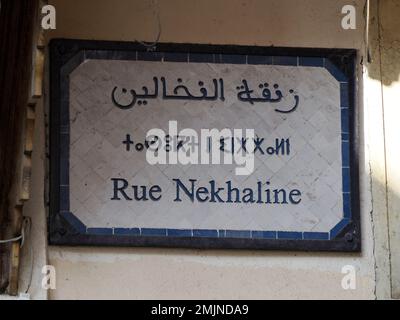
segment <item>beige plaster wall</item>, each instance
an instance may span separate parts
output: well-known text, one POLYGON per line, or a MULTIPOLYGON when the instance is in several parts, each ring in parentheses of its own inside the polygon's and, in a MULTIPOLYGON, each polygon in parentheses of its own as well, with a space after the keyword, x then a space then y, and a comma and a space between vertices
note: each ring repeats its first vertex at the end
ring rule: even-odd
MULTIPOLYGON (((372 226, 370 214, 372 210, 368 161, 362 138, 360 154, 360 177, 363 243, 362 254, 302 253, 239 251, 210 251, 171 249, 119 248, 86 248, 48 247, 49 263, 55 266, 57 273, 57 289, 50 292, 51 299, 106 298, 170 298, 174 299, 193 298, 319 298, 335 299, 340 298, 375 298, 375 264, 373 254, 372 226), (355 266, 357 273, 357 289, 346 291, 341 288, 342 267, 349 264, 355 266)), ((301 47, 340 47, 361 49, 363 55, 364 28, 363 9, 364 1, 277 0, 197 0, 159 0, 158 4, 161 27, 161 42, 169 42, 262 45, 301 47), (341 9, 344 4, 354 4, 357 9, 357 29, 346 31, 340 28, 341 9)), ((64 37, 71 38, 132 41, 136 40, 153 41, 157 35, 157 21, 153 1, 125 0, 112 1, 104 0, 85 0, 81 1, 51 0, 57 11, 57 29, 47 33, 48 38, 64 37)), ((35 147, 40 153, 44 142, 41 136, 35 147)), ((43 181, 36 179, 33 188, 43 188, 43 181)), ((44 131, 43 122, 38 122, 38 130, 44 131)), ((360 90, 362 81, 361 69, 359 70, 360 90)), ((364 123, 364 115, 361 111, 360 122, 364 123)))
POLYGON ((399 123, 400 115, 399 107, 400 85, 400 22, 398 18, 400 11, 400 5, 399 1, 391 0, 383 3, 380 9, 381 15, 380 21, 381 27, 381 36, 382 40, 380 49, 381 53, 382 87, 385 135, 386 162, 387 168, 387 187, 389 234, 389 242, 391 254, 390 258, 391 284, 391 291, 393 298, 400 299, 400 171, 399 167, 400 159, 400 141, 399 143, 400 129, 399 123))
POLYGON ((49 4, 54 4, 57 10, 57 29, 48 33, 51 38, 56 37, 130 41, 139 40, 153 42, 157 37, 158 31, 157 14, 154 8, 158 6, 161 25, 161 42, 231 44, 303 47, 360 48, 363 41, 363 13, 365 0, 339 0, 331 1, 309 0, 113 0, 85 0, 81 1, 49 0, 49 4), (349 3, 357 7, 357 29, 344 31, 341 27, 341 8, 349 3))

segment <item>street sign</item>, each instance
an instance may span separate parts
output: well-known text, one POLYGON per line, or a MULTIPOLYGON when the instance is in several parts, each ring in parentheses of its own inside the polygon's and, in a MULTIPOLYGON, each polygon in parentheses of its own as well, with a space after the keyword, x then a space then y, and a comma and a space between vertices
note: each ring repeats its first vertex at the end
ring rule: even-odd
POLYGON ((50 244, 84 245, 171 246, 177 247, 360 251, 358 178, 354 93, 355 81, 354 50, 285 49, 252 47, 159 44, 156 51, 147 51, 141 44, 66 40, 55 40, 51 43, 50 218, 50 244))

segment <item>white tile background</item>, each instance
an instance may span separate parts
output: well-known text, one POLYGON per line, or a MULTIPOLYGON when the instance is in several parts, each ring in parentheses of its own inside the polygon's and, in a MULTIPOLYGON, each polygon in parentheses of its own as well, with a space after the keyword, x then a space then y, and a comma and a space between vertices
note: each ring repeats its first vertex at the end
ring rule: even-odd
MULTIPOLYGON (((278 66, 227 65, 223 64, 95 60, 87 60, 70 75, 70 114, 71 126, 70 157, 71 211, 89 227, 132 227, 255 230, 304 231, 327 232, 342 218, 340 100, 339 83, 323 68, 278 66), (179 129, 192 128, 199 130, 203 128, 246 128, 255 129, 255 134, 266 139, 263 146, 274 145, 275 138, 291 138, 291 152, 289 156, 272 156, 256 154, 255 173, 246 177, 235 176, 233 166, 215 165, 193 165, 184 167, 180 165, 165 165, 151 166, 146 161, 144 152, 126 152, 122 142, 128 132, 135 142, 143 142, 147 131, 152 128, 168 129, 168 120, 177 120, 179 129), (179 178, 183 181, 193 178, 204 184, 213 179, 223 186, 225 181, 231 180, 236 187, 256 187, 256 181, 271 181, 271 188, 301 189, 303 199, 299 205, 287 205, 212 203, 173 202, 175 191, 172 178, 179 178), (198 90, 197 81, 202 80, 207 88, 213 78, 223 78, 225 85, 225 101, 194 101, 148 100, 148 106, 136 106, 129 110, 120 110, 111 103, 111 91, 116 86, 140 91, 144 84, 152 91, 153 76, 164 76, 173 86, 179 76, 190 90, 198 90), (242 79, 247 79, 252 88, 257 89, 259 83, 279 84, 284 95, 293 88, 300 97, 300 105, 294 113, 281 114, 274 111, 275 106, 267 103, 249 104, 238 101, 236 86, 240 84, 242 79), (124 177, 130 184, 150 186, 157 183, 163 190, 161 200, 157 202, 111 201, 112 187, 111 177, 124 177)), ((294 103, 290 97, 281 101, 280 106, 294 103)))

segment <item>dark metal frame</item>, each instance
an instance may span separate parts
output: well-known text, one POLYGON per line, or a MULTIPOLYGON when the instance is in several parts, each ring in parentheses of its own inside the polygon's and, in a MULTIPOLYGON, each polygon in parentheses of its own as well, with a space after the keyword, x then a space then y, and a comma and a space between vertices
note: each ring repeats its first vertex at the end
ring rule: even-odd
POLYGON ((358 126, 356 107, 355 80, 356 66, 355 68, 356 50, 350 49, 316 49, 218 45, 182 44, 173 44, 159 43, 154 51, 150 52, 140 43, 55 39, 50 42, 50 190, 49 243, 56 245, 148 246, 214 249, 248 249, 314 251, 340 251, 357 252, 361 251, 360 207, 359 203, 358 126), (61 168, 68 166, 68 159, 60 146, 70 143, 64 137, 65 130, 70 130, 64 125, 68 120, 60 111, 62 104, 68 104, 68 95, 63 94, 68 88, 68 74, 73 70, 69 67, 65 68, 72 58, 81 55, 73 67, 78 66, 85 58, 98 59, 135 59, 139 54, 150 60, 159 60, 164 53, 170 54, 169 61, 181 61, 184 54, 207 54, 216 63, 227 63, 223 59, 234 63, 244 55, 257 59, 270 58, 289 65, 294 57, 301 57, 312 66, 315 60, 322 58, 330 63, 329 71, 340 81, 336 75, 346 78, 346 94, 348 98, 347 115, 349 123, 349 145, 350 187, 351 197, 349 204, 350 216, 345 217, 336 228, 334 235, 328 240, 299 238, 290 239, 290 236, 276 239, 266 238, 252 238, 230 237, 224 231, 224 236, 210 237, 205 236, 195 237, 187 237, 183 235, 158 236, 157 234, 149 235, 117 235, 102 231, 89 233, 83 230, 85 226, 71 213, 61 210, 69 200, 62 188, 61 180, 69 173, 61 168))

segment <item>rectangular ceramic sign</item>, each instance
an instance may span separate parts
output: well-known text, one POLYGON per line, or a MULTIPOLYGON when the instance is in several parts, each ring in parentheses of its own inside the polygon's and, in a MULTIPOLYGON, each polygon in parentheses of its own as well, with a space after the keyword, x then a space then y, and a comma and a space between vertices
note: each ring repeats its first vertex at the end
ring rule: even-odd
POLYGON ((349 50, 318 50, 162 44, 157 46, 157 50, 149 51, 140 44, 57 40, 51 43, 51 171, 50 242, 55 244, 166 246, 210 248, 241 248, 358 251, 360 246, 354 114, 354 52, 349 50))

